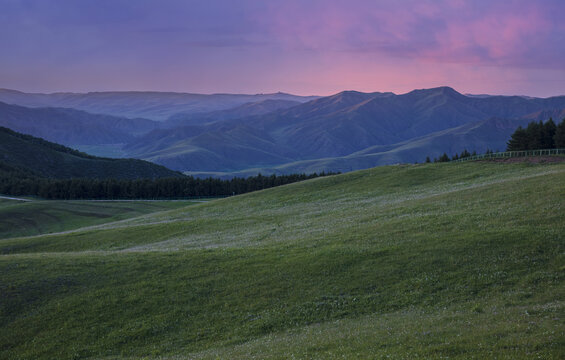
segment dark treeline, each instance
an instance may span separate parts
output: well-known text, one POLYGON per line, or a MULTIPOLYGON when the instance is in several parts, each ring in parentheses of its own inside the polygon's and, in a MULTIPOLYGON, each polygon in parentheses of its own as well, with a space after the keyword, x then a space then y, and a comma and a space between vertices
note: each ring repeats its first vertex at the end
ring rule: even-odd
POLYGON ((540 149, 544 149, 565 148, 565 118, 557 126, 551 118, 547 122, 543 123, 542 121, 529 123, 526 128, 520 127, 512 134, 511 138, 507 143, 507 151, 535 150, 540 149))
MULTIPOLYGON (((551 118, 545 124, 542 121, 529 123, 526 128, 520 127, 512 134, 510 139, 507 143, 507 151, 537 150, 544 149, 558 149, 565 148, 565 118, 557 126, 551 118)), ((433 162, 447 162, 477 155, 476 150, 471 153, 465 149, 461 154, 456 154, 450 157, 445 151, 439 158, 434 158, 433 162)), ((487 148, 485 154, 491 154, 496 152, 487 148)), ((426 164, 432 162, 429 156, 425 160, 426 164)))
MULTIPOLYGON (((435 163, 440 162, 447 162, 477 155, 476 151, 473 151, 473 153, 471 153, 466 149, 465 149, 459 154, 457 153, 450 158, 445 152, 438 158, 434 158, 433 162, 435 163)), ((431 163, 432 161, 429 156, 427 156, 425 162, 427 163, 431 163)), ((487 153, 492 152, 491 150, 487 149, 487 153)))
POLYGON ((260 175, 245 178, 234 178, 230 180, 224 180, 213 178, 200 179, 189 176, 181 178, 167 178, 152 180, 147 179, 135 180, 100 179, 53 179, 37 177, 17 171, 4 172, 0 178, 0 193, 15 196, 36 196, 47 199, 174 199, 204 197, 215 197, 235 195, 282 185, 323 176, 332 175, 336 173, 305 174, 277 175, 266 176, 260 175))

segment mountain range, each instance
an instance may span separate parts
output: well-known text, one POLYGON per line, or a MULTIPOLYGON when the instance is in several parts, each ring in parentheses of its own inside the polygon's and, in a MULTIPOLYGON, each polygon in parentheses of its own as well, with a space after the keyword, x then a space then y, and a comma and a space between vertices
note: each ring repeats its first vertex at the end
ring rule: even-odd
POLYGON ((283 93, 246 95, 247 94, 200 94, 165 92, 142 92, 138 91, 71 93, 53 93, 49 94, 35 93, 28 93, 7 89, 0 89, 0 102, 30 107, 58 107, 71 108, 97 114, 113 115, 118 117, 141 118, 158 121, 166 121, 171 115, 182 114, 190 114, 203 113, 234 108, 244 104, 259 102, 265 100, 281 100, 303 102, 318 98, 314 96, 299 96, 283 93))
POLYGON ((452 154, 466 149, 470 151, 504 150, 506 141, 516 128, 533 120, 562 119, 565 115, 565 96, 538 98, 518 96, 463 95, 448 86, 414 91, 404 94, 346 91, 327 97, 303 97, 287 94, 236 95, 228 94, 208 95, 165 93, 149 93, 28 94, 10 90, 0 91, 0 100, 12 104, 0 104, 0 125, 98 154, 114 147, 122 155, 151 161, 173 169, 194 174, 249 175, 259 173, 277 173, 335 171, 348 171, 385 164, 424 161, 426 156, 435 157, 445 152, 452 154))

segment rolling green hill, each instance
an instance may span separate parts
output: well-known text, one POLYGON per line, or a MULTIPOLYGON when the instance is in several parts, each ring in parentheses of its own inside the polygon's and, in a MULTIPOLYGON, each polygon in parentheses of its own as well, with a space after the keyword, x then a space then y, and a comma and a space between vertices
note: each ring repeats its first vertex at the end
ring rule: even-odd
POLYGON ((67 231, 87 226, 95 226, 110 222, 114 222, 164 210, 189 205, 190 201, 64 201, 42 201, 38 200, 28 201, 9 201, 0 199, 0 238, 6 238, 18 236, 27 236, 67 231))
POLYGON ((28 135, 21 134, 6 128, 0 127, 0 169, 6 171, 20 170, 38 176, 54 178, 109 178, 126 179, 149 178, 178 177, 182 175, 159 165, 153 164, 146 161, 134 159, 113 159, 96 157, 85 154, 61 145, 28 135))
POLYGON ((103 359, 330 358, 444 358, 559 359, 565 357, 565 210, 565 163, 549 164, 471 162, 384 167, 327 177, 153 214, 95 228, 78 229, 69 233, 0 240, 0 358, 68 359, 89 358, 103 359))

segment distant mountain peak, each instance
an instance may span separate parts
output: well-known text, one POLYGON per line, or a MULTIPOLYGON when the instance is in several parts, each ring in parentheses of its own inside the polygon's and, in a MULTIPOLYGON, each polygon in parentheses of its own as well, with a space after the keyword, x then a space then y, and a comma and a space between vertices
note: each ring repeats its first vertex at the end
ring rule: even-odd
POLYGON ((463 95, 454 89, 448 86, 441 86, 439 87, 424 89, 416 89, 408 93, 408 94, 417 93, 439 93, 444 94, 463 95))
POLYGON ((405 96, 412 97, 414 96, 420 98, 420 97, 439 96, 457 99, 465 98, 466 96, 458 92, 454 89, 448 86, 443 86, 439 87, 426 89, 417 89, 403 95, 405 96))

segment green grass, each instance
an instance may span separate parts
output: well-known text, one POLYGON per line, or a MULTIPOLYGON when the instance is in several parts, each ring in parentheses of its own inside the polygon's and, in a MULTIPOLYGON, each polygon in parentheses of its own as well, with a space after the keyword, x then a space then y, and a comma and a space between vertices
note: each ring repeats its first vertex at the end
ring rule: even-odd
POLYGON ((0 199, 0 238, 7 238, 19 236, 27 236, 66 231, 87 226, 97 225, 126 219, 160 211, 186 206, 189 202, 154 201, 148 202, 138 201, 134 202, 104 201, 44 201, 38 200, 26 202, 0 199))
POLYGON ((482 358, 563 358, 565 354, 565 210, 565 165, 464 163, 385 167, 309 181, 131 219, 96 229, 77 230, 70 233, 0 240, 0 324, 0 358, 12 359, 41 358, 137 358, 174 359, 197 358, 482 358))

